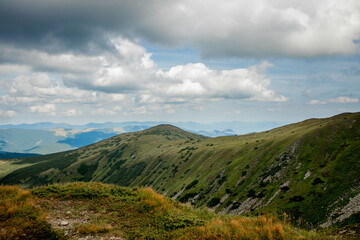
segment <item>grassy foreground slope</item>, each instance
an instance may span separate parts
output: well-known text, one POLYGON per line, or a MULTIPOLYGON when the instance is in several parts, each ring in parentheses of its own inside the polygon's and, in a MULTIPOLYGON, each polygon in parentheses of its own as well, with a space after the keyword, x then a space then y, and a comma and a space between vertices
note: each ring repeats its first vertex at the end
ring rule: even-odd
POLYGON ((0 239, 135 239, 269 239, 326 239, 324 234, 294 228, 285 220, 280 220, 269 215, 254 217, 246 217, 222 215, 221 216, 204 209, 196 209, 164 197, 149 188, 129 188, 97 183, 73 183, 65 185, 54 185, 32 189, 31 191, 21 189, 15 186, 0 186, 0 239))
POLYGON ((95 181, 127 186, 148 186, 165 195, 183 202, 190 202, 197 206, 207 206, 220 213, 240 214, 250 212, 258 213, 265 212, 286 212, 297 218, 301 217, 306 221, 317 225, 328 226, 335 224, 355 224, 360 222, 360 175, 360 113, 347 113, 324 119, 311 119, 264 132, 238 136, 207 138, 187 132, 169 125, 162 125, 138 132, 122 134, 98 143, 72 151, 17 160, 10 163, 20 167, 0 179, 1 184, 20 184, 31 187, 47 184, 77 181, 95 181))

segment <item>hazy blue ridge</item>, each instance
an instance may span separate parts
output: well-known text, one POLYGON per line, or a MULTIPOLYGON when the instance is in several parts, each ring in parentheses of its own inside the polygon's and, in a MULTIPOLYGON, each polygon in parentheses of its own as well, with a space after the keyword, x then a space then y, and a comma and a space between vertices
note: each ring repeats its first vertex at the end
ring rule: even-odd
POLYGON ((72 147, 78 148, 83 146, 92 144, 106 139, 118 135, 115 132, 107 133, 99 131, 93 131, 89 132, 83 132, 85 133, 76 134, 74 138, 67 138, 63 140, 59 140, 58 143, 64 143, 69 145, 72 147))
MULTIPOLYGON (((32 124, 4 125, 0 125, 0 151, 22 153, 27 153, 46 154, 70 150, 92 144, 114 136, 121 133, 131 132, 135 132, 147 129, 160 124, 170 124, 166 122, 144 121, 146 122, 132 121, 130 122, 122 122, 116 123, 112 122, 98 123, 90 123, 83 125, 74 125, 63 123, 41 122, 32 124)), ((282 123, 274 122, 256 122, 254 123, 233 121, 233 122, 200 123, 192 122, 183 122, 173 123, 171 124, 190 132, 203 135, 209 137, 213 137, 237 135, 246 133, 263 131, 280 126, 282 123)))
POLYGON ((27 153, 22 153, 6 152, 0 151, 0 159, 9 159, 22 158, 27 157, 38 156, 41 154, 27 153))
POLYGON ((73 125, 64 123, 60 123, 42 122, 30 124, 15 124, 0 125, 0 129, 7 129, 11 128, 16 129, 53 129, 57 128, 70 129, 81 130, 91 128, 99 129, 120 128, 124 128, 125 131, 136 131, 143 130, 147 128, 162 124, 171 124, 180 128, 195 132, 201 131, 210 132, 217 130, 218 131, 226 131, 228 128, 235 132, 235 134, 240 134, 263 131, 278 127, 287 124, 287 122, 274 122, 270 121, 252 122, 243 122, 239 121, 223 122, 206 123, 188 122, 177 122, 175 123, 163 121, 146 121, 142 122, 136 121, 130 121, 128 122, 116 122, 94 123, 90 123, 82 125, 73 125))

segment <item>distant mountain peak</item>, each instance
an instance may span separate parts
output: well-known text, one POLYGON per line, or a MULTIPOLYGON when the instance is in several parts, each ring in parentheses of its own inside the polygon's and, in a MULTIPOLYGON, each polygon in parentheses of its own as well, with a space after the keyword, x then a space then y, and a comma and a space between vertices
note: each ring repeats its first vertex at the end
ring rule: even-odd
POLYGON ((163 135, 169 137, 167 138, 176 139, 204 139, 208 137, 194 133, 188 132, 170 124, 162 124, 155 126, 145 130, 142 132, 148 135, 163 135))
POLYGON ((146 130, 144 131, 159 130, 170 130, 177 131, 181 130, 179 131, 185 131, 180 128, 170 124, 160 124, 158 125, 157 125, 146 130))

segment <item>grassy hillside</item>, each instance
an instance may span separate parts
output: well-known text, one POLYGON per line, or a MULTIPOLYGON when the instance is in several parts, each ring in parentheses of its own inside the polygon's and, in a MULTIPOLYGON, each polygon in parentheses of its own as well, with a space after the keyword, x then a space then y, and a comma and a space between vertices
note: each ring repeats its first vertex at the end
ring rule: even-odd
POLYGON ((238 136, 207 138, 187 132, 169 125, 162 125, 138 132, 122 134, 98 143, 72 151, 18 160, 10 163, 18 168, 0 179, 1 184, 20 184, 30 187, 46 184, 76 181, 94 181, 127 186, 149 186, 166 196, 185 202, 189 202, 197 206, 206 206, 222 213, 239 214, 245 213, 286 212, 295 218, 299 218, 316 225, 328 226, 334 224, 355 224, 359 222, 360 192, 359 172, 360 168, 360 113, 346 113, 326 119, 311 119, 264 132, 238 136))
POLYGON ((297 229, 289 224, 285 218, 281 220, 269 215, 253 217, 245 217, 222 215, 218 215, 205 209, 196 209, 190 206, 184 205, 160 195, 149 188, 129 188, 97 183, 74 183, 66 185, 54 185, 32 189, 31 191, 21 189, 15 186, 0 186, 0 239, 121 239, 254 239, 325 239, 325 233, 297 229))

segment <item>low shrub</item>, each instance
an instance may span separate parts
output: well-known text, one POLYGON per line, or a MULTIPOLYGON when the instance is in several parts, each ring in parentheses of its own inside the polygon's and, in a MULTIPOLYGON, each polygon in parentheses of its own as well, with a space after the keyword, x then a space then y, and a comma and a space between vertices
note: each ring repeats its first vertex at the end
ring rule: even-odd
POLYGON ((288 200, 291 202, 300 202, 304 200, 304 197, 300 196, 294 196, 288 200))
POLYGON ((189 185, 188 185, 184 188, 187 190, 188 190, 195 186, 199 181, 197 180, 192 181, 189 185))
POLYGON ((31 197, 31 193, 27 190, 23 190, 16 186, 0 186, 0 239, 48 239, 52 240, 59 239, 64 239, 61 235, 57 233, 51 228, 50 224, 45 221, 45 216, 35 204, 35 203, 31 197))
POLYGON ((207 204, 208 207, 214 207, 220 203, 220 198, 216 197, 215 197, 211 199, 207 204))

